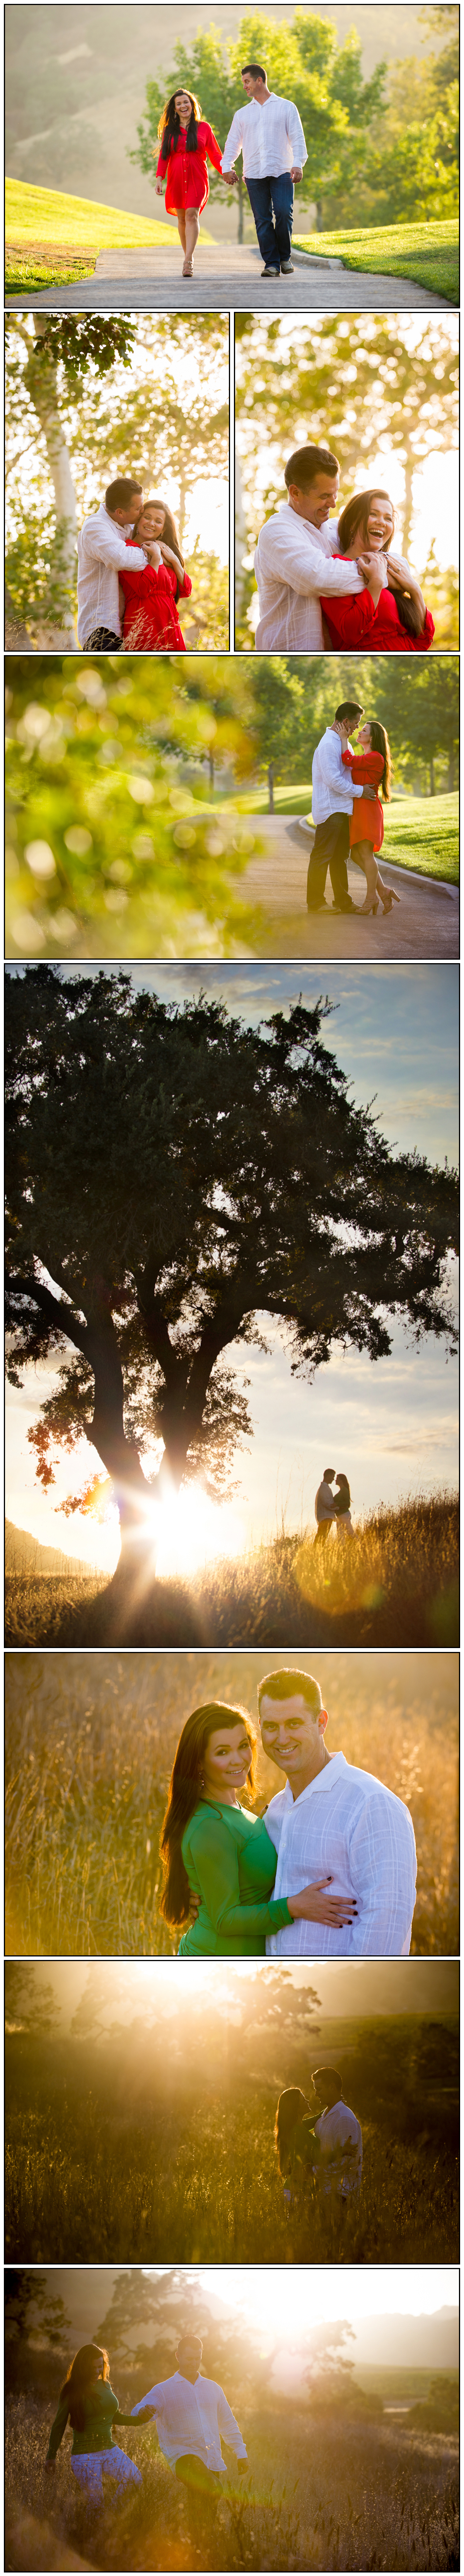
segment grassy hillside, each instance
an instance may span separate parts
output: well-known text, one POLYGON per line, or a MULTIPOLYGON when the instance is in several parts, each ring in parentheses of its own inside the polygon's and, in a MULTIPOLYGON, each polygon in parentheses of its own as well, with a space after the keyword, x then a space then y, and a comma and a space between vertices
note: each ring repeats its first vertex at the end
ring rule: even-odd
MULTIPOLYGON (((99 251, 108 248, 168 245, 177 239, 177 225, 168 219, 139 217, 95 201, 7 179, 5 194, 5 226, 6 230, 5 283, 7 293, 40 292, 51 284, 61 284, 92 275, 99 251)), ((212 238, 202 226, 202 239, 207 242, 212 238)))
POLYGON ((419 284, 455 304, 459 304, 459 223, 457 218, 440 221, 411 222, 396 226, 367 228, 312 234, 293 234, 294 248, 319 256, 340 258, 347 269, 397 276, 419 284))

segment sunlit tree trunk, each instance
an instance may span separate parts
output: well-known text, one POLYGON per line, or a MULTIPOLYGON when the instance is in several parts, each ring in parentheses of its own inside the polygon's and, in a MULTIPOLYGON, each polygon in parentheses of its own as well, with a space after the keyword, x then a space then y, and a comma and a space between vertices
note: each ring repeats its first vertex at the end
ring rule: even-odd
MULTIPOLYGON (((74 644, 74 622, 72 606, 67 595, 67 585, 74 585, 77 527, 76 498, 69 453, 60 416, 57 382, 57 367, 39 357, 31 348, 25 372, 25 382, 45 439, 61 541, 63 593, 59 611, 62 629, 68 633, 70 643, 74 644)), ((33 316, 36 341, 46 336, 47 316, 39 312, 33 316)))

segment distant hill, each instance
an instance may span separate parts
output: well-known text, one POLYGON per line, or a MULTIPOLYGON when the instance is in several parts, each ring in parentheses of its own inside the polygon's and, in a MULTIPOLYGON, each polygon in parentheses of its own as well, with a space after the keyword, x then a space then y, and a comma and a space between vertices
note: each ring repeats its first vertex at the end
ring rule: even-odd
POLYGON ((80 1559, 65 1556, 61 1551, 50 1546, 44 1546, 29 1532, 18 1527, 7 1519, 5 1525, 5 1571, 7 1576, 25 1577, 30 1580, 43 1576, 52 1576, 66 1580, 78 1578, 82 1570, 80 1559))
POLYGON ((405 2367, 418 2366, 439 2370, 457 2367, 459 2360, 459 2332, 458 2309, 445 2306, 429 2314, 408 2315, 394 2313, 361 2318, 357 2326, 355 2346, 350 2347, 354 2363, 382 2363, 390 2367, 400 2363, 405 2367))

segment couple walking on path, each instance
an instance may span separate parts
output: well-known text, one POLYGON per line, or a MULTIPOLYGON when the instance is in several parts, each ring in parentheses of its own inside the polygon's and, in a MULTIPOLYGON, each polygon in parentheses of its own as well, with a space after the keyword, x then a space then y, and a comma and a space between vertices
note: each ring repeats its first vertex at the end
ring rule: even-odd
POLYGON ((241 77, 248 104, 234 115, 223 153, 209 123, 202 119, 199 99, 182 89, 171 95, 162 112, 158 130, 160 146, 155 185, 159 196, 166 182, 165 210, 176 213, 184 258, 182 275, 189 279, 193 274, 193 257, 199 233, 199 218, 209 194, 207 159, 229 187, 238 183, 234 164, 241 150, 243 158, 243 175, 252 210, 266 279, 293 274, 291 243, 295 183, 299 183, 307 153, 303 130, 296 105, 269 90, 265 69, 254 63, 243 66, 241 77))
POLYGON ((188 2331, 180 2339, 175 2356, 177 2368, 168 2378, 157 2382, 129 2414, 121 2412, 110 2383, 108 2352, 92 2343, 78 2349, 61 2388, 57 2412, 51 2428, 46 2466, 51 2471, 69 2419, 73 2433, 71 2465, 76 2482, 91 2510, 101 2512, 105 2502, 104 2478, 110 2480, 113 2499, 123 2502, 130 2490, 142 2486, 141 2470, 113 2438, 113 2425, 145 2430, 155 2421, 161 2452, 178 2480, 185 2484, 194 2524, 196 2506, 216 2506, 228 2477, 221 2449, 221 2438, 235 2453, 239 2473, 247 2472, 248 2458, 240 2431, 220 2384, 201 2375, 202 2343, 194 2333, 188 2331))
POLYGON ((261 1740, 265 1756, 285 1774, 285 1783, 262 1815, 253 1810, 258 1740, 247 1710, 213 1701, 193 1711, 183 1727, 175 1757, 161 1839, 164 1878, 161 1911, 169 1926, 182 1929, 179 1956, 399 1957, 409 1954, 415 1895, 415 1843, 410 1815, 403 1801, 366 1770, 348 1765, 342 1749, 329 1756, 324 1742, 328 1719, 318 1682, 304 1671, 282 1669, 268 1675, 257 1689, 261 1740), (251 1803, 240 1804, 243 1790, 251 1803))

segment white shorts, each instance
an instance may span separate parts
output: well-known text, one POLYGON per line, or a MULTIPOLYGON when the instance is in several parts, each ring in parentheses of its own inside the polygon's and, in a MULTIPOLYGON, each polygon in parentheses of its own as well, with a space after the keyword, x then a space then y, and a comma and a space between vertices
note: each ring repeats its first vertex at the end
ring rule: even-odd
POLYGON ((79 2454, 71 2457, 71 2466, 79 2487, 93 2504, 103 2504, 104 2499, 103 2484, 103 2474, 113 2479, 116 2495, 121 2496, 126 2488, 132 2485, 140 2486, 142 2482, 141 2472, 131 2458, 116 2445, 112 2445, 108 2448, 88 2454, 79 2454))

